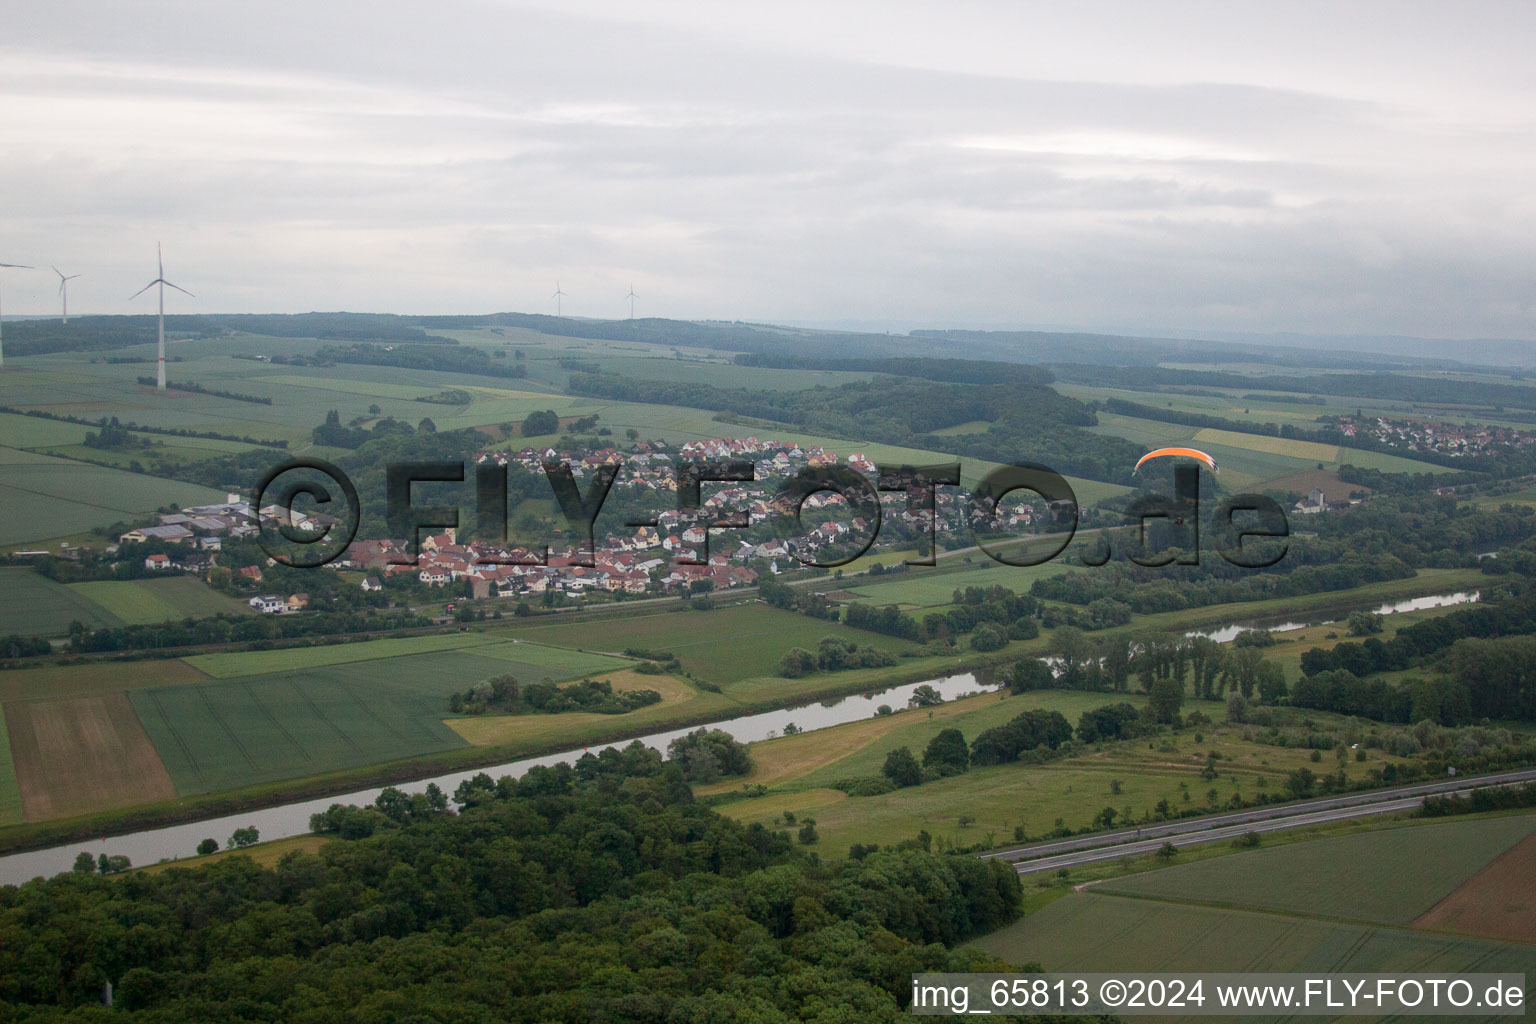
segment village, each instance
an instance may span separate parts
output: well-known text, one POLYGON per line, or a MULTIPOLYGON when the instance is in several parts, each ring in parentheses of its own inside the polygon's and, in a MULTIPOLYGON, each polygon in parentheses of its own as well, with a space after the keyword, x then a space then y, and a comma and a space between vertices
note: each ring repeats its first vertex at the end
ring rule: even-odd
POLYGON ((1486 454, 1505 446, 1524 447, 1536 440, 1536 433, 1524 432, 1508 427, 1483 424, 1468 424, 1346 415, 1338 417, 1334 422, 1345 436, 1368 438, 1393 447, 1413 452, 1431 452, 1453 457, 1462 457, 1486 454))
MULTIPOLYGON (((446 529, 421 536, 414 557, 404 537, 356 539, 326 569, 360 576, 356 585, 367 594, 396 590, 399 580, 454 590, 466 598, 566 603, 594 596, 687 595, 750 586, 762 575, 799 571, 826 553, 864 548, 872 527, 831 490, 811 494, 801 507, 801 531, 787 538, 782 524, 793 520, 792 502, 776 494, 781 484, 803 468, 845 466, 874 481, 878 467, 861 453, 851 453, 845 461, 823 447, 749 437, 691 441, 678 445, 636 439, 630 450, 541 447, 477 452, 472 461, 543 477, 545 463, 565 462, 580 487, 604 466, 619 466, 611 494, 617 506, 648 509, 656 524, 630 528, 601 516, 591 552, 562 541, 559 523, 545 523, 550 542, 498 544, 475 538, 460 539, 461 529, 446 529), (700 461, 752 461, 753 482, 707 484, 698 513, 677 511, 677 465, 700 461), (708 525, 732 518, 747 525, 734 529, 708 525)), ((121 533, 118 547, 155 540, 162 549, 143 558, 146 570, 188 572, 206 577, 218 564, 225 539, 255 537, 262 523, 287 522, 299 529, 323 526, 326 520, 271 504, 257 510, 239 494, 228 494, 224 503, 160 513, 153 524, 121 533)), ((939 487, 933 516, 924 508, 910 508, 905 493, 888 493, 882 512, 879 540, 883 546, 917 543, 931 535, 968 536, 968 507, 962 496, 939 487)), ((308 608, 307 594, 253 594, 250 607, 263 614, 291 614, 308 608)), ((1040 511, 1022 503, 981 525, 1015 532, 1028 530, 1040 511)), ((262 565, 228 566, 243 587, 260 586, 262 565)))

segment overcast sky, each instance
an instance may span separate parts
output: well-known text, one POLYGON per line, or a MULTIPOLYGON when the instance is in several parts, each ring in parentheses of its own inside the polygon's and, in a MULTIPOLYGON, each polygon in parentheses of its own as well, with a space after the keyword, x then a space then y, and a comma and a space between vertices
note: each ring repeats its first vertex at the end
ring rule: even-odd
MULTIPOLYGON (((631 283, 640 315, 810 321, 829 320, 1536 338, 1536 5, 1459 3, 1107 4, 707 3, 508 2, 192 4, 6 1, 0 13, 0 262, 50 265, 84 276, 69 286, 72 311, 150 312, 153 298, 126 299, 153 276, 155 240, 165 242, 167 277, 198 296, 170 298, 173 311, 553 312, 557 279, 570 315, 622 317, 631 283)), ((3 272, 6 311, 37 314, 58 307, 53 273, 3 272)))

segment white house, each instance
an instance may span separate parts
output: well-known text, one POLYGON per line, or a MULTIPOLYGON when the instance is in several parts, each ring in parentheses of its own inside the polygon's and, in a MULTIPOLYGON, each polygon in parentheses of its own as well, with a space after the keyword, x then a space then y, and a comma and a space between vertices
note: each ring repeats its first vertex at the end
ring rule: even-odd
POLYGON ((287 609, 287 602, 281 597, 274 595, 260 595, 249 599, 248 604, 262 614, 283 614, 287 609))

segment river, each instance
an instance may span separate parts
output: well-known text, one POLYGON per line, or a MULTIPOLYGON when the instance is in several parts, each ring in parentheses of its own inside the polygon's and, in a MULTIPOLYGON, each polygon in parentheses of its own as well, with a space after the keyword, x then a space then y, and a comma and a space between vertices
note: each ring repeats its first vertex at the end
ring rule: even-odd
MULTIPOLYGON (((39 875, 51 875, 70 868, 78 853, 125 855, 137 866, 174 858, 196 860, 195 847, 205 837, 223 842, 236 828, 257 827, 262 841, 307 834, 310 817, 336 804, 371 804, 383 790, 379 787, 89 841, 83 841, 0 857, 0 884, 18 884, 39 875)), ((931 686, 947 701, 994 687, 972 672, 897 686, 880 691, 722 720, 702 726, 670 730, 588 748, 574 749, 395 785, 407 793, 423 792, 433 782, 451 796, 461 782, 483 772, 494 778, 506 776, 518 777, 532 767, 574 761, 590 749, 593 754, 609 746, 622 747, 636 741, 663 752, 672 740, 700 728, 721 728, 743 743, 779 736, 791 724, 805 732, 874 717, 881 705, 902 710, 918 686, 931 686)))
MULTIPOLYGON (((361 805, 372 803, 383 789, 379 787, 89 841, 83 841, 0 857, 0 884, 17 884, 40 875, 50 875, 70 868, 78 853, 125 855, 137 866, 177 858, 196 860, 195 847, 205 837, 222 842, 238 827, 257 827, 263 841, 307 834, 310 817, 336 803, 361 805)), ((892 687, 882 691, 743 716, 697 726, 646 735, 581 750, 570 750, 395 785, 407 793, 422 792, 433 782, 451 796, 461 782, 483 771, 492 777, 519 776, 532 767, 574 761, 587 751, 626 746, 635 740, 663 752, 672 740, 700 727, 725 729, 743 743, 779 736, 790 723, 806 732, 873 717, 881 705, 902 709, 918 686, 931 685, 947 701, 997 685, 968 672, 932 680, 892 687)), ((1383 605, 1373 610, 1382 615, 1478 601, 1478 591, 1421 597, 1383 605)), ((1277 633, 1318 623, 1287 622, 1269 625, 1251 622, 1231 624, 1214 630, 1186 633, 1228 642, 1244 631, 1264 628, 1277 633)))
MULTIPOLYGON (((1275 633, 1297 630, 1312 625, 1325 625, 1334 620, 1321 620, 1316 622, 1287 621, 1276 623, 1252 622, 1230 624, 1213 630, 1201 630, 1186 632, 1186 637, 1204 636, 1222 643, 1230 642, 1243 632, 1265 630, 1275 633)), ((1480 591, 1463 592, 1413 598, 1393 603, 1385 603, 1371 610, 1376 614, 1387 615, 1403 612, 1450 606, 1479 601, 1480 591)))

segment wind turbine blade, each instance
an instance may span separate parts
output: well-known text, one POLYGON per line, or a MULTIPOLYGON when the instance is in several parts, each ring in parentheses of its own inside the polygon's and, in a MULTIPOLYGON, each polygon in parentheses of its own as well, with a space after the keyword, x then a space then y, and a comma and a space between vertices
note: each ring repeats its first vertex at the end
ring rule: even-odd
POLYGON ((28 265, 20 265, 16 264, 0 263, 0 268, 31 269, 35 269, 35 267, 28 265))
POLYGON ((158 241, 157 244, 157 263, 160 277, 163 278, 163 253, 161 245, 158 241))
POLYGON ((130 301, 142 294, 161 282, 158 278, 154 281, 152 281, 143 288, 130 297, 130 301))
POLYGON ((191 297, 196 297, 192 293, 168 281, 162 281, 163 284, 174 289, 190 296, 191 297))

